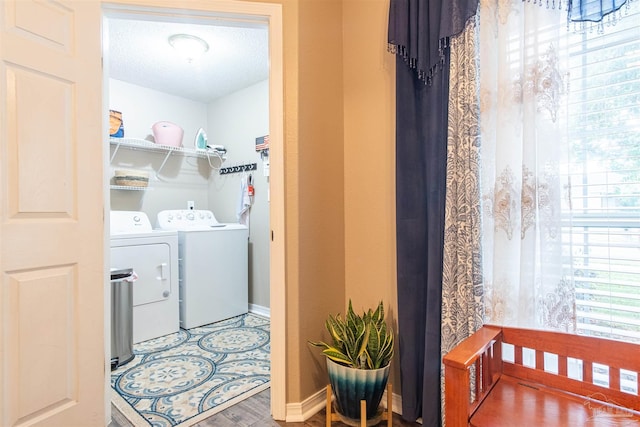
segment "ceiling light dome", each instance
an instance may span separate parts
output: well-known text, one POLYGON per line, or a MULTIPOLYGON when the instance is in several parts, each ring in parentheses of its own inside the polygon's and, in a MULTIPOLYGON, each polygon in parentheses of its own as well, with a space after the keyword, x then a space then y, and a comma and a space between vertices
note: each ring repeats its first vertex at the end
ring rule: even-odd
POLYGON ((201 57, 205 53, 209 50, 209 46, 206 41, 196 36, 188 34, 174 34, 168 38, 168 43, 190 62, 201 57))

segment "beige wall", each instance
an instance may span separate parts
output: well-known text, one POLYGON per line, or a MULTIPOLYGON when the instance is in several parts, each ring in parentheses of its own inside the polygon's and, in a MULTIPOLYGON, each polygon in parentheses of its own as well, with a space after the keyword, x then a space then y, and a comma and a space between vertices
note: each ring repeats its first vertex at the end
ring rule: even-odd
POLYGON ((300 397, 304 399, 326 385, 325 360, 318 349, 309 347, 306 341, 320 339, 324 330, 324 323, 329 312, 343 311, 345 287, 344 224, 343 95, 342 40, 342 1, 300 1, 300 91, 299 104, 300 216, 300 324, 300 361, 303 375, 300 380, 300 397))
POLYGON ((277 0, 283 7, 284 63, 284 117, 285 208, 287 251, 286 255, 287 359, 287 403, 300 402, 326 385, 326 375, 322 370, 317 352, 309 348, 307 340, 316 338, 323 325, 328 312, 339 310, 344 306, 344 238, 342 114, 341 0, 277 0))
POLYGON ((394 96, 394 57, 386 52, 386 39, 388 0, 279 0, 283 7, 284 37, 286 211, 287 255, 287 403, 301 402, 325 386, 327 382, 324 358, 319 350, 308 346, 307 340, 325 338, 324 321, 329 313, 344 312, 350 297, 358 310, 374 305, 382 298, 395 326, 396 300, 395 283, 394 96))
MULTIPOLYGON (((388 317, 395 330, 397 326, 395 219, 395 57, 386 50, 389 0, 343 0, 344 126, 344 155, 345 171, 344 184, 345 206, 345 266, 346 298, 352 298, 355 310, 375 307, 380 300, 384 301, 388 317)), ((391 375, 395 392, 400 393, 398 363, 393 363, 391 375)))

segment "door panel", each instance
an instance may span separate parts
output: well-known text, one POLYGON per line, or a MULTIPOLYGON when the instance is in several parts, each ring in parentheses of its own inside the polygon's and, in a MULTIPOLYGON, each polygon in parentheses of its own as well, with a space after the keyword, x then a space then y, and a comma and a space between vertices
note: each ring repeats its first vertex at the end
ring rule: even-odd
POLYGON ((39 38, 41 43, 49 43, 51 47, 57 47, 65 51, 70 51, 72 44, 72 37, 73 29, 72 22, 74 15, 74 11, 60 3, 37 1, 19 1, 6 3, 6 28, 17 33, 21 33, 21 36, 39 38))
POLYGON ((70 165, 75 148, 72 136, 74 119, 71 113, 78 109, 74 107, 73 84, 51 75, 45 75, 37 70, 25 69, 10 65, 6 68, 8 100, 7 109, 9 138, 8 143, 9 157, 16 160, 10 164, 8 180, 9 200, 9 209, 11 217, 16 218, 27 215, 31 218, 42 216, 64 218, 71 218, 75 216, 73 203, 75 194, 73 170, 70 165), (36 127, 31 120, 23 120, 28 117, 40 117, 43 123, 36 127), (39 165, 38 173, 34 173, 34 165, 39 165))
POLYGON ((9 366, 19 367, 11 389, 20 390, 16 397, 19 412, 15 415, 21 420, 44 409, 56 410, 77 398, 76 370, 75 355, 76 339, 74 314, 77 310, 77 301, 74 285, 76 281, 74 267, 61 267, 36 269, 9 275, 9 289, 10 299, 17 302, 11 306, 10 318, 17 320, 10 323, 11 331, 8 335, 13 339, 7 341, 8 347, 17 350, 10 353, 8 358, 9 366), (41 363, 44 354, 50 363, 41 363), (56 369, 49 369, 53 364, 56 369))
POLYGON ((104 328, 104 290, 106 279, 104 251, 101 71, 100 3, 96 1, 5 0, 0 3, 0 214, 0 263, 2 274, 0 285, 0 376, 0 426, 104 426, 104 387, 106 375, 104 328))

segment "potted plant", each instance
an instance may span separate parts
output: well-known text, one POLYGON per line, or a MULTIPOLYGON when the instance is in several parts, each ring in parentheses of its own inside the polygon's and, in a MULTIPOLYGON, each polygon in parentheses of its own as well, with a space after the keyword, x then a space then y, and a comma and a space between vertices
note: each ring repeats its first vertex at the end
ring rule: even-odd
POLYGON ((366 399, 367 421, 379 417, 378 407, 388 380, 389 368, 394 351, 394 337, 392 329, 387 327, 382 300, 374 312, 371 308, 360 316, 354 312, 350 299, 347 313, 344 319, 339 314, 335 316, 329 315, 325 325, 332 339, 332 344, 321 342, 309 342, 311 345, 324 348, 323 353, 327 356, 326 361, 331 386, 336 400, 337 412, 346 423, 352 424, 360 418, 360 401, 366 399))

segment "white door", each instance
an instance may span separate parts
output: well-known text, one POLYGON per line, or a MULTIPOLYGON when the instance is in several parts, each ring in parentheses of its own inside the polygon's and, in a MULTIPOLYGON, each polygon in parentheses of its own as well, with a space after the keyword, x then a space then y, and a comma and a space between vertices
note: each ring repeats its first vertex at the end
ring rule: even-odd
POLYGON ((105 349, 104 344, 104 290, 106 271, 104 265, 103 179, 100 38, 101 11, 99 1, 43 0, 1 0, 0 6, 0 263, 2 274, 0 296, 0 426, 104 426, 105 349))

